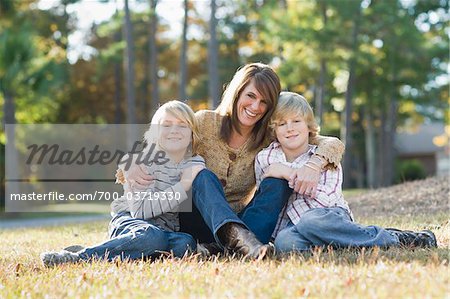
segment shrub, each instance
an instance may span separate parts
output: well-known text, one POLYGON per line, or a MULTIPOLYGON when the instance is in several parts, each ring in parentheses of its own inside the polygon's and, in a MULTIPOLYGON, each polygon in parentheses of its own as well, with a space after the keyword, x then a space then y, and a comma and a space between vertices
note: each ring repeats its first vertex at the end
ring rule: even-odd
POLYGON ((397 163, 396 180, 397 183, 408 181, 412 181, 416 180, 423 179, 426 177, 426 173, 425 169, 423 165, 419 160, 415 159, 411 160, 401 161, 397 163))

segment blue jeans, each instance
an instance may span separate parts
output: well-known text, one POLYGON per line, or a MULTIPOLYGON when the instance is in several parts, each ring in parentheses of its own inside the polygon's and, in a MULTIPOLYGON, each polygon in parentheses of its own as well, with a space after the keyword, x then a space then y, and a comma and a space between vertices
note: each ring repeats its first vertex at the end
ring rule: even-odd
POLYGON ((263 243, 267 243, 274 229, 280 212, 292 192, 285 180, 269 178, 264 180, 251 202, 240 214, 241 219, 231 208, 226 199, 221 183, 215 174, 209 170, 203 169, 194 180, 192 188, 193 203, 202 219, 198 219, 198 214, 194 213, 180 213, 181 220, 181 229, 192 234, 195 238, 199 239, 208 237, 208 233, 213 235, 214 239, 220 244, 217 235, 218 230, 226 223, 238 223, 245 226, 255 233, 256 237, 263 243), (192 230, 186 230, 187 225, 192 230), (193 223, 201 223, 194 226, 193 223))
POLYGON ((275 240, 275 245, 277 252, 303 251, 308 250, 315 246, 326 246, 330 245, 337 248, 346 247, 371 247, 375 246, 384 247, 400 244, 398 238, 382 228, 375 226, 363 226, 352 221, 348 213, 344 209, 337 207, 330 208, 317 208, 309 210, 301 217, 299 222, 294 226, 291 222, 288 227, 279 232, 275 240))
POLYGON ((110 261, 118 257, 122 259, 140 259, 144 257, 148 257, 160 251, 171 252, 177 257, 181 257, 188 251, 196 250, 196 242, 189 234, 178 232, 174 232, 166 231, 141 219, 135 219, 128 213, 120 213, 114 217, 110 222, 109 227, 110 240, 95 246, 86 248, 79 253, 82 260, 89 260, 93 258, 104 259, 110 261))

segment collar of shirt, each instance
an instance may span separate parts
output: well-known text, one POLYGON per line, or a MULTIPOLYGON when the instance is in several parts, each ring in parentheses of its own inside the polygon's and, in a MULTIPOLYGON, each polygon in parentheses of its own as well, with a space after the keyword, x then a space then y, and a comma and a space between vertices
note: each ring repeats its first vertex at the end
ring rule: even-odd
POLYGON ((294 161, 290 162, 288 162, 279 142, 274 142, 268 147, 275 150, 279 153, 278 154, 281 161, 279 161, 289 166, 290 165, 297 166, 301 166, 307 162, 311 156, 315 154, 317 147, 318 146, 314 145, 308 144, 308 150, 304 153, 297 157, 294 161))

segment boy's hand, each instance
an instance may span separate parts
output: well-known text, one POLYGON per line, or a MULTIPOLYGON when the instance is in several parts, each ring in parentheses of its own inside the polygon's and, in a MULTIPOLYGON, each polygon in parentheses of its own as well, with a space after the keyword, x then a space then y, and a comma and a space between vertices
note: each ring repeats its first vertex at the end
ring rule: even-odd
POLYGON ((282 179, 289 180, 290 177, 294 170, 294 169, 280 163, 275 163, 268 166, 268 167, 264 169, 264 174, 262 175, 262 179, 269 177, 279 178, 282 179))
POLYGON ((289 186, 294 189, 294 191, 300 194, 311 198, 315 198, 318 184, 320 177, 320 170, 313 169, 309 167, 303 166, 298 169, 294 169, 294 171, 291 175, 289 179, 289 186))

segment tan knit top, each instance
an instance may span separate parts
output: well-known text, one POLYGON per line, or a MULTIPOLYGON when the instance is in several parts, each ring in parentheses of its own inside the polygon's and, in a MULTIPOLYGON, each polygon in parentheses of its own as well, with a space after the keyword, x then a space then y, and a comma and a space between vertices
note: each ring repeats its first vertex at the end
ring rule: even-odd
MULTIPOLYGON (((195 113, 199 124, 199 129, 200 139, 198 145, 197 153, 205 159, 206 167, 216 174, 221 182, 228 202, 234 211, 239 212, 248 204, 254 194, 256 181, 254 171, 254 161, 257 154, 260 150, 269 145, 270 139, 258 148, 252 151, 248 149, 247 143, 236 149, 232 148, 224 141, 220 137, 220 130, 223 117, 214 111, 206 110, 202 110, 195 113)), ((344 149, 344 145, 338 138, 318 136, 310 140, 310 144, 314 144, 319 145, 315 153, 322 156, 326 159, 334 166, 340 162, 344 149)))

